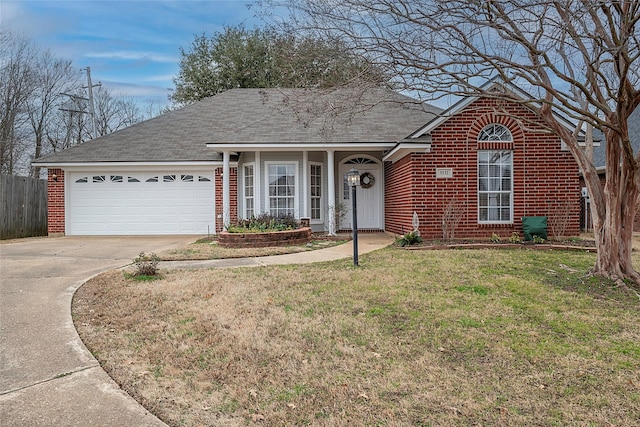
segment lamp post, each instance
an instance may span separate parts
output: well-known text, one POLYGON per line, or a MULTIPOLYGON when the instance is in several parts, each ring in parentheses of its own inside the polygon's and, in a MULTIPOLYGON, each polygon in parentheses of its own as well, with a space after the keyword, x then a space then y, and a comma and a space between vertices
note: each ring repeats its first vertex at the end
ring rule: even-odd
POLYGON ((352 168, 346 175, 348 185, 352 187, 352 218, 353 240, 353 262, 354 266, 358 266, 358 241, 357 218, 357 210, 356 189, 360 182, 360 176, 359 171, 354 168, 352 168))

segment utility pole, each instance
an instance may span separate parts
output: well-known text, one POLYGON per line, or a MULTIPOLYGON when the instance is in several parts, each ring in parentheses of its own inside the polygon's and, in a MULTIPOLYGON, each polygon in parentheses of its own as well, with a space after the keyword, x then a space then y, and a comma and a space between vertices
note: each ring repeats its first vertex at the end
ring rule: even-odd
POLYGON ((101 83, 96 84, 92 84, 91 78, 90 67, 86 67, 88 85, 82 87, 88 89, 89 103, 90 113, 92 120, 92 129, 93 127, 92 137, 95 138, 97 137, 97 130, 95 112, 93 92, 93 87, 101 86, 101 83))
MULTIPOLYGON (((67 93, 59 93, 61 95, 69 97, 72 103, 73 108, 60 108, 61 111, 69 112, 69 128, 67 132, 67 136, 65 138, 65 148, 69 146, 71 138, 71 128, 73 121, 73 117, 74 113, 87 114, 87 112, 80 107, 81 101, 89 101, 89 99, 82 97, 78 95, 67 93)), ((77 144, 81 144, 81 129, 79 125, 78 134, 78 139, 77 144)), ((79 123, 80 126, 80 120, 79 123)))
MULTIPOLYGON (((73 108, 60 108, 61 111, 69 112, 70 116, 70 124, 72 121, 74 113, 86 114, 90 114, 92 123, 92 131, 90 135, 91 139, 97 138, 97 129, 95 111, 93 92, 93 87, 98 87, 102 85, 100 82, 96 84, 92 84, 90 72, 90 67, 86 67, 85 70, 87 74, 87 86, 82 86, 83 89, 88 89, 88 98, 73 94, 65 93, 60 94, 69 97, 73 105, 73 108), (83 106, 80 105, 80 101, 87 101, 89 105, 89 112, 85 111, 83 106)), ((82 129, 79 129, 78 138, 78 145, 81 141, 81 133, 82 129)))

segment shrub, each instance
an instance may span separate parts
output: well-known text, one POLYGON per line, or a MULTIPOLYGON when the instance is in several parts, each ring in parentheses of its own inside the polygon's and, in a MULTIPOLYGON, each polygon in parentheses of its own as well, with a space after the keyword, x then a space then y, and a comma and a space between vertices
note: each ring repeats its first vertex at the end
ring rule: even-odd
POLYGON ((291 215, 285 215, 275 216, 265 213, 257 216, 253 216, 248 219, 239 220, 236 224, 229 225, 226 230, 231 233, 254 233, 293 230, 299 228, 300 224, 298 220, 291 215))
POLYGON ((457 228, 459 223, 466 212, 464 202, 460 200, 452 200, 447 206, 444 211, 442 219, 442 223, 443 237, 444 240, 453 240, 455 236, 455 232, 457 228))
POLYGON ((158 268, 157 266, 160 260, 158 256, 154 253, 147 255, 142 251, 133 261, 135 266, 135 270, 132 276, 154 276, 158 275, 158 268))
POLYGON ((540 244, 545 243, 545 239, 537 235, 533 235, 532 238, 533 243, 536 244, 540 244))
POLYGON ((490 238, 490 241, 493 243, 500 243, 502 239, 501 238, 498 234, 494 233, 493 232, 490 238))
POLYGON ((406 234, 397 239, 397 244, 402 247, 419 244, 420 242, 421 244, 423 240, 419 234, 419 233, 413 231, 411 232, 406 234))
POLYGON ((514 244, 518 244, 522 243, 522 240, 520 236, 517 232, 513 232, 509 239, 509 242, 514 244))

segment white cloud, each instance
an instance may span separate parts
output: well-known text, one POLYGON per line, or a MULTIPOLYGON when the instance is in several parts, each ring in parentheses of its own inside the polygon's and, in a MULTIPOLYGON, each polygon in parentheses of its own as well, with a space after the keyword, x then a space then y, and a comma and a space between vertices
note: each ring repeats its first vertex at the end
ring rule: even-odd
POLYGON ((142 77, 138 80, 145 82, 154 83, 154 82, 158 83, 162 83, 164 84, 170 82, 172 82, 173 78, 177 76, 177 70, 176 72, 171 74, 155 75, 151 75, 144 77, 142 77))
POLYGON ((114 81, 102 81, 102 84, 112 92, 117 94, 130 96, 140 101, 153 100, 161 100, 166 101, 169 93, 168 89, 164 87, 153 85, 147 85, 135 83, 126 83, 114 81))
POLYGON ((152 52, 136 51, 130 51, 120 50, 122 51, 100 52, 89 52, 83 55, 88 58, 95 58, 119 60, 149 60, 154 62, 173 63, 177 63, 178 58, 173 56, 160 54, 152 52))

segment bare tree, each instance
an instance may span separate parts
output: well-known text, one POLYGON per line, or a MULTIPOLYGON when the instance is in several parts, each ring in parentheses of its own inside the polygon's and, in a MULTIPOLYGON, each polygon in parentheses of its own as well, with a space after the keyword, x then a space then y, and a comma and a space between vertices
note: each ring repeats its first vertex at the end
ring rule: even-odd
POLYGON ((570 213, 573 207, 573 202, 566 200, 554 203, 553 208, 552 206, 548 220, 549 228, 554 239, 561 240, 566 237, 566 230, 568 229, 570 220, 570 213))
POLYGON ((0 29, 0 169, 2 173, 13 174, 17 172, 21 163, 25 161, 27 150, 25 138, 26 134, 24 126, 27 122, 27 114, 26 103, 33 91, 34 85, 34 65, 38 49, 26 39, 17 34, 0 29))
POLYGON ((448 241, 455 239, 455 232, 458 225, 465 213, 465 202, 458 200, 453 200, 445 207, 443 214, 442 220, 443 240, 448 241))
POLYGON ((132 125, 142 120, 142 115, 139 108, 134 99, 125 95, 112 93, 106 86, 101 86, 93 92, 94 98, 94 105, 96 117, 97 137, 106 135, 115 131, 132 125))
MULTIPOLYGON (((30 161, 52 151, 57 151, 83 142, 92 138, 88 102, 86 94, 82 92, 81 70, 74 68, 71 61, 58 58, 50 51, 43 51, 27 39, 13 32, 0 29, 0 172, 11 174, 30 174, 35 177, 40 176, 40 168, 28 166, 30 161)), ((94 92, 98 136, 102 136, 140 121, 143 117, 137 103, 130 97, 112 93, 104 86, 94 92)))
POLYGON ((171 107, 166 103, 162 103, 150 100, 145 103, 141 106, 142 112, 142 119, 147 120, 155 117, 165 113, 171 111, 171 107))
MULTIPOLYGON (((293 28, 343 40, 354 50, 388 72, 399 89, 410 90, 428 100, 446 96, 482 95, 521 103, 536 111, 547 127, 561 138, 575 158, 583 173, 591 198, 591 207, 598 255, 592 272, 620 282, 627 278, 640 284, 640 276, 633 268, 631 257, 633 221, 640 195, 640 154, 634 153, 630 142, 628 120, 640 102, 640 0, 601 1, 597 0, 503 0, 289 0, 284 5, 292 10, 290 23, 293 28), (589 125, 603 132, 606 145, 606 185, 601 187, 592 158, 584 149, 583 132, 573 132, 559 116, 565 117, 585 130, 589 125), (532 94, 523 99, 512 91, 485 92, 482 83, 496 75, 532 94)), ((278 0, 263 0, 263 6, 273 5, 278 0)))
MULTIPOLYGON (((33 158, 37 158, 46 153, 47 143, 47 136, 50 132, 49 127, 57 125, 55 121, 60 102, 66 96, 62 93, 75 91, 79 86, 79 70, 73 69, 71 61, 56 58, 49 50, 37 56, 34 62, 33 83, 33 89, 26 105, 32 135, 33 153, 33 158)), ((31 167, 31 176, 40 177, 40 167, 31 167)))

